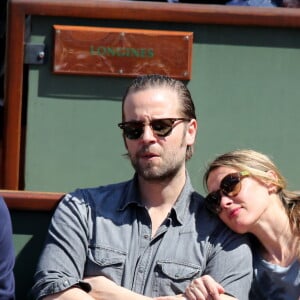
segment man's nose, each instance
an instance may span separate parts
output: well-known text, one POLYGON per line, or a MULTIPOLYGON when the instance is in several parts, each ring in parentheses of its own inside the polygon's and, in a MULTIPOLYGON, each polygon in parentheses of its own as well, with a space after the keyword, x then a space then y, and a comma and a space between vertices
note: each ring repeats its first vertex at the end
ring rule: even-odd
POLYGON ((141 137, 144 141, 151 141, 156 139, 156 137, 150 125, 145 124, 143 133, 141 137))

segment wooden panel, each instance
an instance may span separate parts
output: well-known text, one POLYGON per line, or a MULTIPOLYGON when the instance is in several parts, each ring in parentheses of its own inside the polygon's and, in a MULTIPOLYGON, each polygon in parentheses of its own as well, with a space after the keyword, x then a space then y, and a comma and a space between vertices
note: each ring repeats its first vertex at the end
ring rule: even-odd
POLYGON ((40 211, 49 211, 54 210, 64 193, 49 193, 45 192, 27 191, 4 190, 0 190, 0 194, 4 199, 9 209, 21 210, 40 211))
POLYGON ((191 79, 191 64, 193 37, 193 32, 186 32, 155 30, 148 30, 121 28, 107 28, 80 26, 70 26, 54 25, 55 39, 54 64, 53 69, 54 73, 65 74, 104 75, 110 76, 127 77, 134 77, 144 74, 161 74, 184 80, 191 79))

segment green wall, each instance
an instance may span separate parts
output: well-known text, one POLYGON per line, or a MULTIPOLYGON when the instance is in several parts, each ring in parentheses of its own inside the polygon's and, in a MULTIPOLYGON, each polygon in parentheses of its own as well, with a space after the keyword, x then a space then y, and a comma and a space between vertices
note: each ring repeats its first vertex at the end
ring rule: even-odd
POLYGON ((30 190, 57 191, 69 191, 79 187, 95 186, 128 179, 133 173, 130 163, 122 155, 125 151, 120 130, 116 125, 121 119, 121 98, 127 86, 133 79, 96 76, 56 75, 52 73, 53 24, 62 24, 188 31, 194 32, 192 67, 192 79, 187 83, 196 104, 199 128, 195 155, 188 165, 195 187, 202 192, 202 175, 206 163, 216 155, 237 148, 254 148, 271 156, 287 178, 292 189, 299 189, 300 166, 297 158, 300 146, 298 118, 300 106, 299 74, 300 70, 300 31, 295 29, 252 27, 235 27, 215 25, 126 22, 91 20, 77 20, 65 18, 33 17, 32 24, 31 42, 45 43, 50 54, 46 64, 30 66, 28 74, 27 124, 25 158, 25 189, 30 190))
POLYGON ((46 235, 49 222, 53 212, 16 211, 11 211, 11 215, 13 230, 13 237, 16 256, 14 271, 16 286, 16 299, 21 300, 30 299, 30 289, 33 284, 33 277, 46 235))

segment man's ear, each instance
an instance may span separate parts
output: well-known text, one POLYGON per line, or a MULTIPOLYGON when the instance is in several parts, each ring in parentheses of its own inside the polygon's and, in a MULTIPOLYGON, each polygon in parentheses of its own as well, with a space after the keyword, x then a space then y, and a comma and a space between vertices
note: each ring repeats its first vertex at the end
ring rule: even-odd
POLYGON ((195 142, 197 131, 197 123, 196 119, 192 119, 189 123, 187 129, 187 145, 192 146, 195 142))

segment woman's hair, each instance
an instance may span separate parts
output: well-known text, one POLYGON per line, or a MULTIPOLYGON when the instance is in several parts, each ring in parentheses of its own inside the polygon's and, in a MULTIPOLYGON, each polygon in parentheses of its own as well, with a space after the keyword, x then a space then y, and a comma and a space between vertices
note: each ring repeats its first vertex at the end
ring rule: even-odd
POLYGON ((266 155, 256 151, 248 149, 243 150, 237 150, 229 152, 219 156, 210 163, 207 168, 203 178, 203 184, 207 190, 207 182, 210 172, 219 167, 227 167, 235 169, 238 171, 248 171, 253 177, 266 184, 271 183, 277 187, 277 192, 285 208, 289 218, 291 228, 296 235, 300 238, 300 192, 295 192, 287 190, 287 182, 273 161, 266 155), (272 171, 277 175, 274 178, 268 171, 272 171))
MULTIPOLYGON (((140 76, 133 80, 129 87, 127 89, 123 97, 122 102, 122 118, 123 122, 125 121, 124 108, 124 104, 126 99, 129 94, 137 92, 146 90, 152 88, 168 88, 173 91, 177 93, 181 106, 181 111, 182 117, 190 119, 196 119, 196 115, 194 103, 191 96, 190 92, 186 86, 183 82, 164 75, 152 74, 140 76)), ((186 154, 186 160, 190 159, 193 154, 193 146, 188 146, 186 154)))

